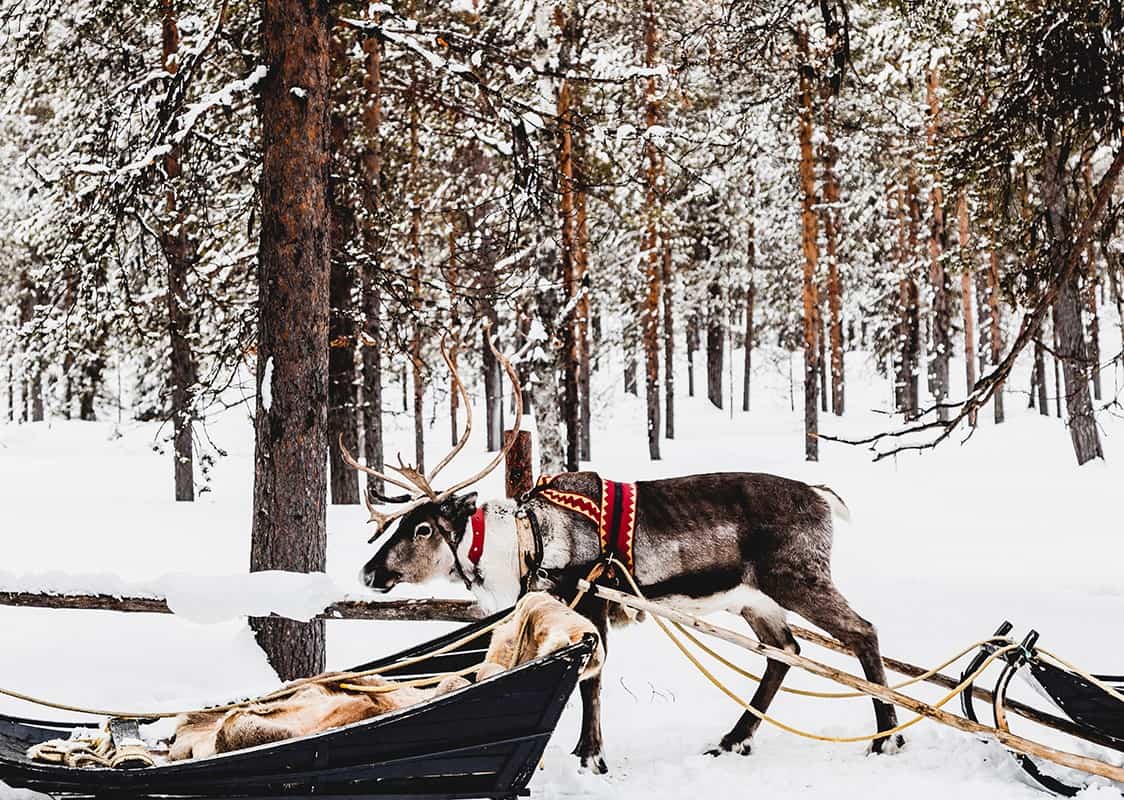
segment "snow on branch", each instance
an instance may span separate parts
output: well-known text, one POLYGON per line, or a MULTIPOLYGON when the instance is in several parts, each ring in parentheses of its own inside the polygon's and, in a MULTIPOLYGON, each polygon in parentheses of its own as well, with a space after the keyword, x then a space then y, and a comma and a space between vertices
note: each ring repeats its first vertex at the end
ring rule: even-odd
POLYGON ((139 158, 119 169, 115 176, 119 178, 146 168, 171 152, 175 146, 183 143, 206 112, 217 107, 229 107, 233 102, 236 95, 251 91, 268 73, 268 68, 264 65, 259 65, 248 75, 204 96, 198 101, 187 106, 183 113, 177 117, 171 128, 174 132, 167 141, 153 146, 139 158))

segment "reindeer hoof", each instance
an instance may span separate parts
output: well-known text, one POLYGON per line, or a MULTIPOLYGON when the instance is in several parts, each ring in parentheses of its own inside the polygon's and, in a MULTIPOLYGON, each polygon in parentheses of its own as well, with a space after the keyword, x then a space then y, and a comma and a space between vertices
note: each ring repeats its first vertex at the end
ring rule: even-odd
POLYGON ((590 756, 583 756, 580 760, 580 769, 584 771, 588 771, 594 774, 607 774, 608 770, 607 765, 604 759, 601 755, 594 755, 590 756))
POLYGON ((872 742, 868 753, 875 754, 892 755, 897 753, 905 747, 905 739, 903 735, 899 734, 892 735, 894 736, 877 739, 872 742))
POLYGON ((573 754, 578 756, 580 760, 580 771, 588 771, 594 774, 607 774, 608 770, 603 754, 599 751, 595 752, 583 752, 583 748, 580 746, 573 751, 573 754))
POLYGON ((706 755, 719 756, 725 753, 735 753, 740 755, 747 756, 752 753, 752 739, 747 738, 743 739, 734 739, 724 738, 718 747, 712 748, 706 751, 706 755))

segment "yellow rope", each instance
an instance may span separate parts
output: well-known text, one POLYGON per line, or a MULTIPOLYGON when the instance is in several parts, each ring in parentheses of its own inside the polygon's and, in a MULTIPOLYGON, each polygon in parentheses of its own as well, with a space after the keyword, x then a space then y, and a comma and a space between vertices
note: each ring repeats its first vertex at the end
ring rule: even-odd
POLYGON ((340 683, 339 688, 349 691, 371 694, 379 694, 390 693, 403 688, 413 688, 438 684, 446 678, 453 676, 463 676, 476 670, 480 667, 480 663, 475 663, 460 670, 404 681, 397 681, 393 683, 379 686, 370 686, 351 683, 340 683))
POLYGON ((0 694, 40 706, 78 713, 109 717, 145 719, 158 719, 174 717, 186 714, 208 712, 221 712, 286 697, 305 685, 324 683, 336 683, 383 673, 392 669, 399 669, 421 663, 454 650, 489 633, 512 618, 514 611, 476 631, 428 653, 394 662, 381 667, 327 676, 315 676, 299 680, 259 697, 200 709, 196 708, 183 710, 148 712, 102 709, 56 702, 0 687, 0 694))
MULTIPOLYGON (((921 715, 887 730, 865 735, 846 737, 827 736, 795 728, 760 711, 739 696, 702 664, 656 614, 650 614, 652 618, 660 629, 695 667, 717 688, 728 697, 758 719, 795 735, 812 740, 836 743, 852 743, 884 738, 913 726, 926 717, 921 715)), ((948 703, 982 674, 993 661, 1011 650, 1018 649, 1018 645, 1008 644, 993 651, 983 663, 933 706, 938 709, 948 703)), ((611 555, 608 560, 621 569, 636 595, 644 599, 643 594, 630 573, 611 555)))
MULTIPOLYGON (((947 667, 983 646, 1006 641, 995 637, 976 642, 934 668, 907 680, 888 686, 891 690, 898 690, 929 679, 947 667)), ((684 626, 677 622, 672 622, 676 629, 694 645, 705 653, 737 674, 757 682, 761 682, 761 677, 728 660, 696 637, 684 626)), ((823 692, 782 687, 780 691, 796 695, 822 699, 838 699, 868 697, 864 692, 857 691, 837 692, 823 692)))

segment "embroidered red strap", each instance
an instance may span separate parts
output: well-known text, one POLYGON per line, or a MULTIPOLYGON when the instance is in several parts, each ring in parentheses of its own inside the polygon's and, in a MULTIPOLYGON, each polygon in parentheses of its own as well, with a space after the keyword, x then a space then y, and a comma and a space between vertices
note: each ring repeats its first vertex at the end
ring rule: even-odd
POLYGON ((481 557, 484 546, 485 530, 485 523, 484 508, 480 506, 471 517, 472 537, 468 554, 469 561, 474 565, 478 564, 481 557))
POLYGON ((636 484, 602 480, 602 501, 599 531, 602 553, 615 555, 631 574, 634 570, 633 547, 636 518, 636 484))
MULTIPOLYGON (((630 573, 634 570, 634 537, 636 522, 636 484, 617 482, 602 479, 600 504, 584 495, 549 488, 540 488, 539 491, 544 498, 559 506, 580 514, 588 519, 597 527, 602 555, 614 555, 623 563, 630 573)), ((542 476, 538 482, 538 487, 544 487, 556 476, 542 476)))

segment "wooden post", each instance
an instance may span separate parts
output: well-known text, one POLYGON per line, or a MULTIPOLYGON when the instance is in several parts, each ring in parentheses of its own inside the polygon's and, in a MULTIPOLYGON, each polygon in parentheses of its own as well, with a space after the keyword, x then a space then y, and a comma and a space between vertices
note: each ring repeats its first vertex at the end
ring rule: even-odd
MULTIPOLYGON (((532 438, 529 431, 518 431, 516 443, 507 453, 505 459, 505 490, 507 498, 517 498, 530 491, 533 485, 532 438)), ((504 430, 504 447, 509 442, 514 432, 510 430, 504 430)))

